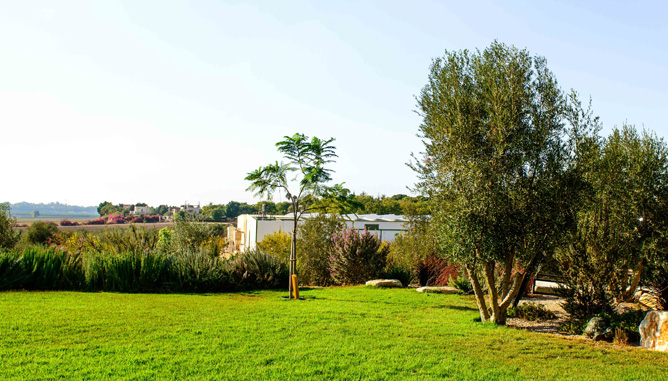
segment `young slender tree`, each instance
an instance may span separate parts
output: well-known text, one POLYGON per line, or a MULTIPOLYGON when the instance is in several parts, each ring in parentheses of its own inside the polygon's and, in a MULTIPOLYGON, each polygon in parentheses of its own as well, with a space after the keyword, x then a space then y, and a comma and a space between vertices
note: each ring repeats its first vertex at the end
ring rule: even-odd
POLYGON ((564 97, 544 58, 532 56, 526 51, 495 42, 483 51, 446 52, 445 57, 434 59, 428 81, 418 98, 419 112, 423 118, 420 129, 425 147, 424 156, 412 165, 419 175, 418 190, 429 196, 432 207, 432 227, 444 252, 465 266, 474 290, 482 320, 505 325, 506 313, 528 272, 530 263, 540 262, 542 257, 553 250, 567 219, 564 193, 567 152, 564 121, 564 97))
POLYGON ((326 209, 330 205, 338 206, 340 210, 351 197, 350 192, 340 184, 330 186, 324 185, 332 180, 331 175, 334 171, 327 167, 337 157, 333 144, 334 138, 323 140, 316 137, 309 138, 303 134, 298 133, 292 136, 285 136, 283 141, 276 143, 277 150, 284 156, 286 162, 276 162, 248 173, 245 180, 252 182, 247 190, 256 192, 257 196, 271 198, 276 191, 285 192, 286 198, 290 203, 293 220, 292 243, 289 264, 290 277, 289 284, 289 290, 291 298, 293 294, 292 274, 296 274, 298 221, 304 213, 326 209))

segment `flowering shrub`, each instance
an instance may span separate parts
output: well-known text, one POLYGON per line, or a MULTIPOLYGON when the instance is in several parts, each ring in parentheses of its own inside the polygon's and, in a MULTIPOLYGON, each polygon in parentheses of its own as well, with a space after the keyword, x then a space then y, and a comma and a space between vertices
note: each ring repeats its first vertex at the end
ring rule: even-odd
POLYGON ((385 244, 375 236, 366 230, 361 234, 353 228, 341 231, 342 232, 334 237, 334 243, 333 252, 330 258, 330 269, 331 275, 334 281, 340 284, 359 284, 376 277, 382 273, 386 263, 386 259, 389 252, 389 245, 385 244))
POLYGON ((156 223, 160 221, 160 215, 144 215, 143 218, 144 222, 149 223, 156 223))
POLYGON ((96 219, 86 221, 85 224, 88 225, 101 225, 105 224, 107 220, 105 218, 101 217, 96 219))
POLYGON ((142 223, 144 222, 144 218, 141 216, 131 216, 127 221, 127 222, 132 223, 142 223))
POLYGON ((112 224, 122 224, 126 222, 126 218, 124 216, 120 215, 112 215, 108 217, 107 222, 107 223, 112 224))
POLYGON ((67 219, 64 219, 60 221, 60 226, 78 226, 79 224, 79 222, 66 220, 67 219))

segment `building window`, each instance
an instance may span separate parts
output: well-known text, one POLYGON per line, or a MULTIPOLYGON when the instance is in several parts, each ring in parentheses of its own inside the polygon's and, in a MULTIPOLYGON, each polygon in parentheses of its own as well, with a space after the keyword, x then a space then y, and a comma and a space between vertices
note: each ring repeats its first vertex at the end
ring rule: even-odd
POLYGON ((365 224, 364 226, 366 230, 371 231, 375 231, 379 230, 379 224, 365 224))

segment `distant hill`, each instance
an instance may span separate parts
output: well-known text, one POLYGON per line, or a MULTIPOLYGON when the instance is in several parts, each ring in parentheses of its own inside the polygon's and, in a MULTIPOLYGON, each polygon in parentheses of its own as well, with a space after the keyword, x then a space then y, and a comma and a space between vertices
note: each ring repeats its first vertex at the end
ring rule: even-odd
POLYGON ((63 204, 56 202, 46 204, 44 203, 37 203, 22 202, 14 204, 10 203, 11 213, 15 215, 29 214, 34 211, 38 211, 42 215, 83 215, 98 216, 97 207, 95 206, 79 206, 63 204))

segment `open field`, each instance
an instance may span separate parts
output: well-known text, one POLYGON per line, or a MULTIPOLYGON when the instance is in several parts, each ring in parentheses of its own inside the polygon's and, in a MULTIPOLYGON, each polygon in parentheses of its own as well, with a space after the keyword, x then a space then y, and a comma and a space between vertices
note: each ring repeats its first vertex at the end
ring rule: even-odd
POLYGON ((79 222, 91 220, 99 217, 98 216, 88 215, 49 215, 47 214, 34 217, 28 214, 17 214, 13 215, 17 220, 18 223, 29 223, 37 221, 47 221, 59 223, 62 220, 77 221, 79 222))
MULTIPOLYGON (((79 231, 83 230, 88 231, 95 231, 103 229, 126 228, 133 224, 127 223, 125 224, 114 224, 92 225, 65 226, 58 225, 58 230, 63 231, 79 231)), ((148 229, 151 228, 155 228, 160 229, 164 227, 172 226, 174 222, 170 222, 148 223, 135 223, 134 226, 148 229)), ((26 230, 28 226, 22 226, 17 228, 20 230, 26 230)))
POLYGON ((287 301, 280 298, 285 292, 270 291, 223 294, 128 294, 60 292, 5 292, 0 294, 0 379, 35 379, 58 378, 85 379, 400 379, 574 379, 662 379, 668 366, 668 355, 636 348, 616 346, 477 323, 472 320, 478 315, 472 297, 449 295, 422 295, 411 289, 373 289, 362 287, 303 290, 306 301, 287 301))

